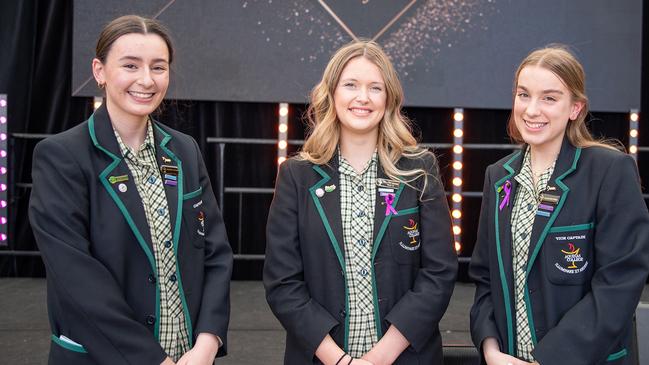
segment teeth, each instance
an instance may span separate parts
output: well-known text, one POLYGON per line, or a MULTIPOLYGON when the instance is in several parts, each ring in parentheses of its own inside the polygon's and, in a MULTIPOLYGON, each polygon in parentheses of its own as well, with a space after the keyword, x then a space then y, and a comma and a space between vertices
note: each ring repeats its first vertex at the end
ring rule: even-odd
POLYGON ((364 109, 359 109, 353 108, 350 110, 354 113, 361 114, 369 114, 370 112, 370 110, 364 109))
POLYGON ((153 96, 155 94, 151 93, 143 93, 139 92, 129 91, 129 95, 130 94, 136 97, 141 98, 149 98, 153 96))
POLYGON ((533 123, 526 120, 525 119, 525 124, 529 127, 535 129, 539 129, 546 125, 548 123, 533 123))

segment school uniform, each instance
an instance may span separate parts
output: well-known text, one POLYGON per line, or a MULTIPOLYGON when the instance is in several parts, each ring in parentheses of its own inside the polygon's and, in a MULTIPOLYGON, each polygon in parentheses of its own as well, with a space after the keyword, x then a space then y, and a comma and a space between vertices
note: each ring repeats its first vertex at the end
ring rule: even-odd
MULTIPOLYGON (((553 172, 540 198, 536 211, 529 239, 526 264, 523 269, 524 299, 533 348, 532 357, 542 365, 561 364, 633 364, 636 356, 633 352, 634 331, 632 319, 649 271, 649 215, 641 193, 636 163, 629 155, 603 147, 575 148, 565 137, 553 172)), ((471 311, 471 332, 474 343, 481 353, 484 338, 493 337, 499 342, 501 352, 516 356, 518 330, 516 321, 514 283, 517 270, 512 264, 514 253, 511 222, 513 203, 520 185, 515 177, 520 173, 525 153, 522 149, 487 167, 477 241, 470 267, 470 275, 476 284, 475 301, 471 311)))
POLYGON ((33 187, 29 212, 30 221, 47 270, 48 309, 52 335, 49 364, 159 364, 168 356, 159 343, 161 315, 161 284, 177 289, 181 302, 178 308, 191 347, 199 333, 209 333, 219 336, 223 344, 219 349, 218 357, 227 353, 227 330, 229 319, 229 285, 232 267, 232 254, 223 223, 198 146, 192 138, 156 122, 152 122, 157 165, 146 183, 159 183, 158 179, 164 179, 164 190, 167 206, 159 209, 158 214, 170 217, 171 238, 160 243, 153 238, 135 179, 121 151, 106 109, 103 105, 85 122, 67 131, 43 140, 34 148, 33 187), (154 250, 173 250, 175 265, 161 267, 154 250))
MULTIPOLYGON (((264 281, 268 304, 286 330, 285 364, 320 364, 314 352, 328 333, 341 348, 347 351, 349 338, 349 292, 345 259, 347 250, 351 249, 344 241, 341 207, 339 162, 337 153, 327 165, 315 165, 307 161, 291 158, 280 166, 267 224, 267 242, 264 281)), ((453 249, 450 218, 447 201, 439 179, 436 162, 431 154, 417 159, 402 158, 397 165, 400 169, 422 168, 430 174, 422 199, 423 178, 407 184, 389 180, 379 163, 377 170, 377 184, 374 211, 372 250, 368 268, 358 268, 371 276, 375 327, 379 340, 391 324, 395 326, 411 344, 397 360, 395 364, 442 363, 442 347, 438 324, 450 300, 457 272, 457 258, 453 249)))

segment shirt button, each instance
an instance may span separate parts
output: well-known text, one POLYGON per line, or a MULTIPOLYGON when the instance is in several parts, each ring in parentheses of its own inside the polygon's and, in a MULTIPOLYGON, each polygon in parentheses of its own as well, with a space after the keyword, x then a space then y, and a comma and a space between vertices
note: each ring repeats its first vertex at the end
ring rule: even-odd
POLYGON ((177 278, 175 274, 173 274, 169 276, 169 281, 174 282, 176 282, 177 278))
POLYGON ((364 186, 363 185, 359 185, 357 188, 358 192, 362 192, 364 190, 364 186))
POLYGON ((530 211, 533 209, 533 204, 529 203, 531 204, 529 204, 528 203, 527 210, 530 211))
POLYGON ((156 317, 153 315, 147 315, 145 319, 145 323, 149 325, 151 325, 155 324, 156 321, 156 317))
POLYGON ((346 312, 344 309, 342 311, 341 309, 339 313, 340 317, 344 318, 346 316, 346 312))
POLYGON ((158 213, 160 216, 164 216, 166 211, 164 208, 160 208, 158 211, 158 213))
POLYGON ((365 245, 367 242, 367 240, 363 239, 359 239, 358 241, 357 239, 357 244, 360 246, 365 246, 365 245))
POLYGON ((148 182, 151 184, 154 184, 156 180, 156 177, 155 176, 151 176, 148 178, 148 182))
POLYGON ((164 245, 166 248, 170 248, 172 246, 172 242, 169 240, 168 240, 164 242, 164 245))
POLYGON ((363 268, 364 269, 359 270, 359 274, 363 277, 367 276, 369 274, 368 270, 367 270, 363 268))
POLYGON ((155 284, 156 280, 155 276, 151 274, 151 275, 148 276, 148 282, 152 284, 155 284))
POLYGON ((361 217, 365 216, 365 212, 361 210, 358 210, 357 213, 357 217, 361 217))

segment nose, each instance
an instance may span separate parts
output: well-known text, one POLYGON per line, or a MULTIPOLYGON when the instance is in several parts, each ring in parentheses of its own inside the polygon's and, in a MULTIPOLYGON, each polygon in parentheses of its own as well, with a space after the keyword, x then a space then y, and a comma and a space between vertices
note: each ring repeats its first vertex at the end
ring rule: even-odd
POLYGON ((540 109, 538 104, 538 100, 534 99, 533 99, 528 102, 525 110, 526 114, 532 117, 540 114, 540 109))
POLYGON ((138 81, 139 84, 146 88, 153 86, 154 84, 153 78, 151 76, 151 71, 148 67, 144 67, 142 70, 142 74, 139 80, 138 81))
POLYGON ((366 87, 362 87, 358 89, 358 93, 356 97, 356 99, 358 102, 365 103, 369 101, 369 95, 368 91, 366 87))

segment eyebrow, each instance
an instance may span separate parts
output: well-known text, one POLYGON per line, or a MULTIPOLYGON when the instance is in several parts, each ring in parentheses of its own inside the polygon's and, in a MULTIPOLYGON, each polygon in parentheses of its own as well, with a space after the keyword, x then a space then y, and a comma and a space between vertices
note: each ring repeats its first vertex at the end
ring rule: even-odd
MULTIPOLYGON (((138 61, 142 62, 142 58, 134 56, 128 56, 128 55, 120 58, 119 61, 130 60, 134 61, 138 61)), ((153 63, 162 62, 168 63, 168 60, 167 60, 163 58, 155 58, 157 59, 152 59, 153 63)))
MULTIPOLYGON (((349 78, 345 79, 341 79, 340 82, 349 81, 350 81, 358 82, 358 80, 354 78, 349 78)), ((369 83, 372 84, 378 84, 383 85, 386 83, 378 81, 373 81, 369 83)))
MULTIPOLYGON (((544 94, 554 93, 562 95, 564 94, 563 91, 556 89, 546 89, 541 92, 544 94)), ((519 86, 521 85, 517 86, 517 89, 521 89, 525 91, 530 91, 524 86, 519 86)))

